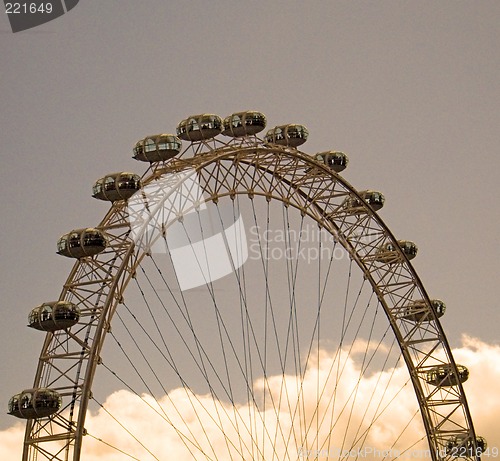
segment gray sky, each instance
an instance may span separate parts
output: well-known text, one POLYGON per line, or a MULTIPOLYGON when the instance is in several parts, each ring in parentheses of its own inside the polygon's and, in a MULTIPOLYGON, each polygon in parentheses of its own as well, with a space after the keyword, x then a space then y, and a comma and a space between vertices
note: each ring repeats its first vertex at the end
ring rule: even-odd
MULTIPOLYGON (((130 157, 133 144, 149 133, 174 132, 178 121, 190 114, 212 112, 224 116, 239 110, 254 109, 266 113, 269 125, 292 122, 306 124, 311 136, 302 149, 309 153, 331 149, 349 152, 350 164, 344 175, 358 189, 373 188, 385 192, 387 203, 380 215, 398 237, 414 240, 421 250, 414 264, 430 295, 445 300, 449 310, 442 321, 452 346, 458 346, 464 333, 498 345, 498 259, 499 193, 498 184, 500 132, 500 1, 310 1, 184 1, 86 0, 61 18, 26 32, 12 34, 5 14, 0 19, 0 65, 1 189, 0 253, 3 320, 0 337, 3 352, 0 388, 5 408, 10 395, 31 386, 43 335, 25 327, 29 310, 42 302, 56 299, 73 262, 55 255, 57 237, 68 230, 98 224, 108 206, 91 198, 92 182, 108 172, 127 170, 143 173, 144 167, 130 157)), ((13 422, 0 414, 0 429, 13 422)))

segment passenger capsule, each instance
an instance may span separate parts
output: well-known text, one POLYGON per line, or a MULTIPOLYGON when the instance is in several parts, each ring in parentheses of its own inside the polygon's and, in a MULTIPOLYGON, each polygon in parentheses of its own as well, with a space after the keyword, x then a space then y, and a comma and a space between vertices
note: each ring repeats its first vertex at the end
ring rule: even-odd
POLYGON ((453 457, 464 458, 476 458, 486 451, 487 447, 487 442, 483 437, 477 436, 474 444, 472 439, 466 435, 458 435, 450 438, 446 445, 446 454, 447 454, 453 457))
POLYGON ((333 151, 326 151, 328 152, 323 152, 315 154, 315 159, 320 162, 323 163, 331 169, 338 173, 344 170, 347 166, 349 161, 348 157, 345 153, 341 152, 333 151))
POLYGON ((76 305, 66 301, 45 302, 31 311, 28 318, 29 322, 28 326, 37 330, 54 332, 55 331, 69 328, 78 323, 80 316, 80 310, 76 305))
POLYGON ((107 240, 103 233, 99 230, 94 228, 87 228, 74 230, 60 237, 57 244, 57 253, 64 256, 79 259, 84 257, 93 256, 105 250, 107 246, 107 240))
POLYGON ((177 136, 170 134, 161 134, 149 136, 137 142, 134 148, 134 153, 133 158, 137 160, 152 163, 169 160, 177 155, 181 150, 182 145, 181 141, 177 136))
MULTIPOLYGON (((366 190, 364 191, 360 191, 359 194, 362 198, 364 202, 371 206, 374 211, 380 210, 384 205, 385 201, 385 197, 381 192, 370 190, 366 190)), ((366 212, 366 209, 362 201, 357 197, 350 196, 344 200, 343 205, 344 210, 348 212, 348 213, 357 214, 366 212)))
POLYGON ((266 126, 267 121, 265 116, 263 113, 254 111, 247 111, 235 113, 223 119, 223 129, 222 134, 226 136, 239 137, 254 135, 262 131, 266 126))
MULTIPOLYGON (((381 247, 377 250, 375 258, 378 262, 389 263, 396 263, 401 261, 399 254, 396 247, 392 242, 388 242, 381 247)), ((414 259, 417 254, 418 250, 417 245, 413 242, 405 240, 398 240, 398 244, 400 248, 405 255, 410 260, 414 259)))
MULTIPOLYGON (((431 308, 426 301, 422 300, 416 300, 406 307, 404 313, 403 318, 416 322, 423 320, 424 321, 428 321, 432 320, 432 316, 428 314, 430 314, 431 308)), ((439 318, 443 316, 446 310, 446 306, 444 302, 438 299, 434 299, 430 301, 437 318, 439 318)))
POLYGON ((59 393, 51 389, 45 388, 39 388, 37 389, 29 389, 15 395, 9 400, 8 407, 8 414, 25 419, 35 419, 47 417, 57 412, 62 407, 62 399, 59 393))
POLYGON ((141 180, 139 176, 133 173, 121 172, 107 175, 104 177, 96 181, 93 187, 93 197, 102 200, 110 201, 112 202, 120 200, 127 200, 141 188, 141 180))
POLYGON ((296 147, 303 144, 308 139, 308 130, 304 125, 294 124, 286 124, 288 125, 277 126, 271 129, 265 134, 265 142, 286 146, 296 147))
POLYGON ((426 372, 426 382, 432 385, 441 387, 454 386, 459 383, 463 383, 468 380, 469 374, 469 370, 465 366, 461 365, 457 365, 458 376, 454 373, 453 368, 450 364, 444 364, 435 367, 426 372))
POLYGON ((179 138, 192 142, 210 139, 216 136, 222 132, 223 126, 222 120, 219 116, 212 114, 201 114, 191 116, 180 122, 177 127, 177 134, 179 138))

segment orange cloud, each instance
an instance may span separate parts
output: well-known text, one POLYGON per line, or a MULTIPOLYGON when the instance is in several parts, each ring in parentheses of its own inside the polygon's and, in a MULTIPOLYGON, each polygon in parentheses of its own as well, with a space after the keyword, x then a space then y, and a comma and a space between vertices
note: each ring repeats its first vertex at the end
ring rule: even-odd
MULTIPOLYGON (((267 405, 265 411, 259 411, 254 404, 239 404, 236 413, 231 405, 214 401, 210 395, 196 395, 182 388, 172 390, 158 402, 146 395, 138 396, 124 390, 115 392, 107 398, 104 407, 132 433, 140 442, 126 435, 103 409, 87 416, 86 431, 144 461, 159 459, 216 459, 220 460, 239 459, 286 459, 303 459, 317 455, 324 459, 328 451, 336 458, 341 449, 351 449, 357 439, 363 440, 363 445, 379 453, 365 453, 365 458, 382 459, 384 449, 392 448, 388 458, 395 457, 397 451, 418 441, 422 435, 418 414, 411 430, 404 433, 394 446, 394 440, 415 413, 416 405, 411 385, 405 385, 408 373, 403 368, 371 374, 361 380, 356 391, 356 408, 351 410, 354 389, 360 375, 358 365, 349 359, 346 364, 342 381, 345 387, 335 390, 335 380, 328 378, 329 368, 328 358, 322 356, 320 368, 312 361, 305 374, 302 387, 298 388, 295 376, 271 376, 265 386, 261 379, 255 381, 256 399, 274 401, 274 406, 267 405), (318 406, 318 376, 326 384, 322 392, 328 396, 336 394, 335 412, 330 398, 322 398, 318 406), (338 418, 329 446, 318 445, 316 440, 327 440, 332 421, 338 418), (389 396, 399 391, 399 395, 388 411, 381 411, 389 401, 383 394, 385 388, 389 396), (268 443, 253 446, 250 434, 256 434, 268 443), (296 423, 298 411, 301 420, 311 422, 309 428, 296 423), (373 415, 379 415, 377 421, 367 430, 373 415), (306 446, 298 446, 295 440, 307 440, 306 446), (347 431, 350 442, 345 446, 343 438, 347 431), (151 412, 136 411, 149 406, 151 412), (300 405, 292 406, 286 402, 300 402, 300 405), (282 399, 285 391, 288 399, 282 399)), ((477 339, 464 337, 460 348, 454 350, 455 360, 469 368, 471 378, 464 384, 477 433, 486 438, 490 448, 498 447, 500 436, 498 417, 500 410, 500 394, 497 389, 500 378, 500 346, 487 344, 477 339)), ((86 436, 82 458, 86 461, 123 461, 130 458, 91 436, 86 436)), ((20 459, 24 428, 19 424, 0 433, 0 458, 5 459, 20 459)))

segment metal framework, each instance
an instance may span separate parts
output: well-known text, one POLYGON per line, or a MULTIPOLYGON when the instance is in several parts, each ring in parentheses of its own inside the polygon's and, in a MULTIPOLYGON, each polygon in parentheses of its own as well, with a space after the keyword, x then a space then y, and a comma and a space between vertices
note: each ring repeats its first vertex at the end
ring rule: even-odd
MULTIPOLYGON (((193 142, 180 157, 151 165, 142 182, 146 185, 168 173, 195 170, 208 200, 215 202, 226 196, 245 195, 249 197, 264 196, 268 201, 277 200, 309 216, 330 233, 335 236, 357 264, 370 284, 383 307, 399 344, 402 356, 409 371, 428 439, 432 460, 452 458, 445 449, 451 439, 469 440, 475 446, 476 437, 464 393, 450 349, 434 309, 429 310, 429 318, 417 321, 406 318, 406 308, 412 300, 423 300, 433 306, 415 270, 399 247, 395 238, 377 213, 363 201, 358 191, 325 165, 295 148, 266 143, 255 135, 223 142, 219 140, 193 142), (426 379, 428 371, 441 364, 451 364, 452 372, 457 378, 457 384, 452 386, 432 386, 426 379), (377 256, 377 249, 390 242, 397 248, 398 262, 382 262, 377 256), (363 209, 355 213, 344 206, 345 198, 358 198, 363 209)), ((47 333, 38 362, 34 387, 47 387, 58 391, 63 397, 64 407, 55 415, 46 419, 28 420, 24 444, 23 461, 46 459, 64 461, 81 459, 81 449, 85 433, 85 420, 89 401, 92 397, 92 382, 101 360, 101 351, 115 312, 123 300, 125 290, 147 253, 146 246, 135 243, 132 238, 126 201, 116 201, 97 227, 108 237, 109 243, 106 251, 93 257, 86 257, 75 262, 59 298, 79 305, 81 312, 80 322, 70 329, 47 333)), ((158 195, 158 202, 165 199, 158 195)))

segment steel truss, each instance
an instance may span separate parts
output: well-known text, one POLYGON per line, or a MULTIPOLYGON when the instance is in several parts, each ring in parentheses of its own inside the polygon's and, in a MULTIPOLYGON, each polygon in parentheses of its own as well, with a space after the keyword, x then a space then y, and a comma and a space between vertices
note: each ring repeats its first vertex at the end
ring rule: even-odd
MULTIPOLYGON (((152 165, 143 177, 143 184, 148 185, 168 174, 195 171, 207 200, 215 202, 226 196, 246 195, 251 199, 258 196, 280 201, 309 216, 338 240, 358 265, 371 285, 385 311, 409 371, 427 434, 432 460, 451 458, 446 449, 447 443, 454 437, 476 443, 472 421, 450 348, 429 298, 416 272, 398 245, 396 239, 377 213, 363 201, 358 191, 340 176, 308 155, 293 148, 267 144, 255 136, 224 142, 217 140, 193 143, 178 158, 152 165), (452 386, 431 386, 426 380, 427 372, 436 366, 450 364, 459 384, 452 386), (410 302, 423 299, 430 308, 426 317, 417 321, 408 319, 405 313, 410 302), (397 261, 381 262, 377 256, 377 249, 390 242, 397 248, 397 261), (346 198, 357 198, 363 205, 355 212, 345 206, 346 198)), ((110 331, 114 313, 124 299, 126 286, 134 276, 143 258, 147 256, 148 242, 136 242, 132 239, 126 203, 120 200, 114 203, 97 228, 105 232, 110 244, 102 254, 77 260, 70 273, 59 298, 79 305, 81 312, 80 322, 70 329, 47 334, 39 358, 34 387, 50 387, 62 395, 65 406, 56 415, 46 419, 27 421, 23 461, 46 459, 61 461, 80 461, 82 441, 85 435, 85 418, 89 401, 92 397, 92 385, 106 335, 110 331)), ((150 198, 153 202, 165 200, 159 190, 158 196, 150 198)))

